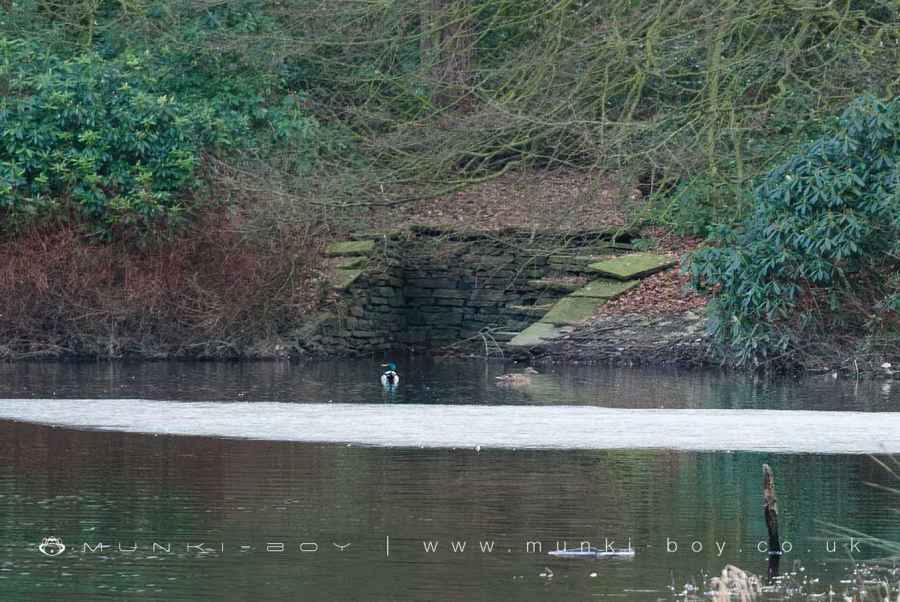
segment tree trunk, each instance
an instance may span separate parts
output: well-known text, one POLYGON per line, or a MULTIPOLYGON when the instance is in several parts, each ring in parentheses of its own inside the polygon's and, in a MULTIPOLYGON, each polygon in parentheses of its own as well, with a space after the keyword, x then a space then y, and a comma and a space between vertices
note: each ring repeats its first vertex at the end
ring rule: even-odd
POLYGON ((422 15, 422 34, 420 46, 422 60, 432 92, 432 103, 439 108, 445 108, 460 102, 468 93, 471 80, 471 68, 474 38, 473 33, 473 17, 470 0, 423 0, 422 15))

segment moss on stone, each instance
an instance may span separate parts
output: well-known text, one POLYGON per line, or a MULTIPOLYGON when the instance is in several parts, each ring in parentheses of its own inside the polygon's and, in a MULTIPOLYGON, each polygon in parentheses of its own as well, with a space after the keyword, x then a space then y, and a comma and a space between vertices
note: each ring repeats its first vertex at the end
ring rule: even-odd
POLYGON ((332 257, 363 256, 371 254, 375 247, 375 240, 357 240, 355 241, 345 241, 332 243, 327 246, 325 251, 326 255, 332 257))
POLYGON ((540 290, 546 290, 557 291, 566 293, 570 293, 580 288, 582 284, 550 279, 539 279, 535 280, 529 280, 528 283, 529 287, 540 290))
POLYGON ((329 281, 334 288, 341 290, 347 288, 356 281, 363 272, 363 270, 355 269, 341 269, 332 271, 329 275, 329 281))
POLYGON ((396 229, 373 230, 364 230, 353 232, 350 236, 355 240, 372 240, 376 241, 386 239, 397 240, 405 238, 409 235, 409 231, 404 228, 394 228, 396 229))
POLYGON ((641 283, 637 280, 621 281, 599 279, 591 282, 573 293, 572 296, 577 297, 592 297, 606 299, 612 299, 641 283))
POLYGON ((368 263, 368 259, 363 256, 357 256, 353 257, 349 257, 341 258, 334 263, 333 266, 338 269, 364 269, 368 263))
POLYGON ((542 304, 540 305, 508 305, 507 308, 511 313, 521 315, 539 318, 544 316, 552 307, 552 304, 542 304))
POLYGON ((540 345, 547 341, 561 337, 573 329, 566 327, 560 328, 548 323, 536 322, 511 339, 508 346, 519 347, 532 347, 540 345))
POLYGON ((567 296, 556 303, 553 307, 539 322, 557 325, 568 325, 580 323, 592 317, 597 308, 606 303, 607 299, 592 297, 581 297, 567 296))
POLYGON ((620 280, 630 280, 643 277, 674 266, 677 262, 674 258, 670 257, 646 253, 635 253, 609 260, 593 263, 588 267, 593 271, 620 280))

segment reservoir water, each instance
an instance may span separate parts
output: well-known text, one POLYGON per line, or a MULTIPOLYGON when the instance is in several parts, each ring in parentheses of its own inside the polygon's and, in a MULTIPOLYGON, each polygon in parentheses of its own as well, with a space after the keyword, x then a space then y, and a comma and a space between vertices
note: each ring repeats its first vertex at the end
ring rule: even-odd
POLYGON ((838 587, 853 561, 884 555, 874 543, 837 532, 835 526, 899 542, 897 481, 876 461, 899 450, 900 386, 820 377, 777 381, 712 372, 674 372, 573 366, 546 368, 521 387, 499 387, 494 376, 517 368, 474 361, 399 361, 402 385, 389 394, 378 384, 379 362, 261 363, 0 364, 0 599, 288 600, 676 599, 685 586, 729 564, 764 574, 766 530, 761 507, 761 463, 769 463, 776 473, 783 537, 790 544, 781 565, 838 587), (583 545, 635 549, 630 560, 555 558, 550 550, 583 545))

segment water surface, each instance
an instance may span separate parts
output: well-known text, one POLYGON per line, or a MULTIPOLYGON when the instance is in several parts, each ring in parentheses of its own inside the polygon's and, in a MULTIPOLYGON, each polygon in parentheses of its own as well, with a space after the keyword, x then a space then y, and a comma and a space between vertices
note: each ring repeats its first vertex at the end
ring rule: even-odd
MULTIPOLYGON (((482 434, 504 438, 518 431, 510 421, 528 411, 545 421, 527 434, 565 442, 552 420, 638 408, 645 412, 726 413, 725 430, 739 435, 748 418, 769 410, 788 411, 786 438, 807 439, 818 414, 792 414, 795 410, 849 409, 853 412, 825 415, 840 442, 869 418, 889 426, 898 405, 896 392, 877 383, 857 384, 829 379, 771 382, 711 373, 687 374, 574 367, 544 371, 536 388, 498 389, 493 377, 509 367, 481 363, 401 364, 403 386, 389 397, 377 385, 378 367, 367 361, 321 364, 0 365, 0 398, 18 399, 10 404, 56 414, 51 422, 81 425, 76 429, 0 419, 0 599, 290 600, 668 599, 688 581, 729 563, 763 573, 767 557, 756 548, 766 535, 761 509, 761 463, 771 463, 778 481, 783 531, 793 547, 783 563, 789 570, 795 561, 827 584, 844 578, 849 541, 829 535, 826 523, 836 523, 898 541, 897 496, 866 483, 892 487, 896 482, 868 456, 828 448, 827 440, 811 453, 648 449, 512 449, 506 446, 431 447, 271 441, 207 436, 120 432, 171 423, 168 410, 205 411, 196 426, 225 428, 230 411, 241 410, 232 426, 245 432, 263 423, 290 432, 292 419, 335 411, 380 411, 384 429, 394 423, 456 438, 484 417, 482 434), (617 547, 631 544, 638 554, 630 561, 575 561, 550 558, 546 551, 587 541, 602 548, 607 538, 617 547), (45 537, 57 537, 68 546, 59 557, 44 556, 37 547, 45 537), (144 404, 143 425, 130 404, 144 404), (421 420, 397 420, 402 409, 421 420), (221 408, 221 420, 205 413, 221 408), (111 430, 81 430, 91 425, 111 430)), ((880 552, 864 543, 856 557, 874 557, 880 552)))
POLYGON ((699 408, 844 410, 867 411, 900 411, 900 383, 836 379, 827 374, 810 378, 776 380, 711 371, 613 369, 589 366, 538 366, 542 374, 534 377, 527 387, 497 387, 496 375, 522 370, 522 366, 476 361, 437 361, 417 358, 409 360, 398 359, 402 383, 394 394, 385 394, 379 382, 380 361, 364 360, 326 361, 306 364, 285 362, 236 363, 206 362, 78 363, 32 363, 0 364, 0 398, 133 398, 165 400, 243 400, 262 401, 360 403, 388 401, 392 403, 582 405, 630 408, 699 408))

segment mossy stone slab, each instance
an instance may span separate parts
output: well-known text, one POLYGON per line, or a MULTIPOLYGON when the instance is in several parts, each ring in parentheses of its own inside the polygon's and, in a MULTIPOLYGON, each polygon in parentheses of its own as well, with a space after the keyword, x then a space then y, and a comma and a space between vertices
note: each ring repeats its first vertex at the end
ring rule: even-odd
POLYGON ((558 264, 585 267, 589 264, 595 261, 599 258, 591 255, 550 255, 548 261, 552 264, 558 264))
POLYGON ((351 285, 363 274, 363 270, 355 269, 339 269, 331 272, 329 276, 329 281, 334 288, 341 290, 348 288, 351 285))
POLYGON ((635 253, 612 259, 591 264, 589 268, 593 271, 619 280, 630 280, 643 277, 673 267, 678 261, 671 257, 645 253, 635 253))
POLYGON ((539 279, 537 280, 529 280, 528 283, 529 287, 541 290, 547 290, 570 293, 580 288, 581 284, 576 284, 549 279, 539 279))
POLYGON ((538 322, 533 324, 518 334, 509 341, 508 345, 514 347, 533 347, 538 346, 548 341, 559 338, 572 331, 572 327, 564 327, 560 328, 548 323, 538 322))
POLYGON ((325 252, 327 256, 334 257, 363 256, 371 254, 375 247, 375 240, 357 240, 355 241, 345 241, 332 243, 327 246, 325 252))
POLYGON ((571 325, 580 323, 592 317, 596 310, 601 306, 607 302, 608 299, 592 297, 577 297, 569 295, 557 302, 553 307, 539 322, 557 325, 571 325))
POLYGON ((634 245, 627 243, 609 241, 598 244, 598 248, 605 250, 610 249, 629 251, 634 250, 634 245))
POLYGON ((611 299, 640 284, 640 280, 619 281, 613 280, 599 279, 591 282, 573 293, 572 296, 577 297, 591 297, 605 299, 611 299))
POLYGON ((542 317, 552 308, 552 304, 544 304, 540 305, 510 305, 506 308, 512 313, 534 317, 538 318, 542 317))
POLYGON ((390 229, 388 230, 373 230, 359 231, 351 233, 351 237, 355 240, 372 240, 395 239, 403 238, 409 232, 404 229, 390 229))
POLYGON ((356 256, 354 257, 349 257, 341 258, 335 261, 333 267, 340 269, 364 269, 368 263, 368 259, 363 256, 356 256))

